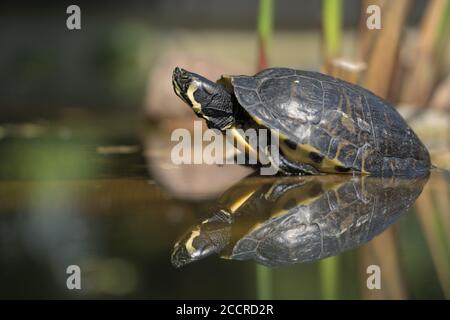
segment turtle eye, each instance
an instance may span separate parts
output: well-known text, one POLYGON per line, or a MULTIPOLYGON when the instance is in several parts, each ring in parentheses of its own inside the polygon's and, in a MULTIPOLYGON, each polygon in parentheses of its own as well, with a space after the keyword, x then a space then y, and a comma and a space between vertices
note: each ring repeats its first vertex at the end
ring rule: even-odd
POLYGON ((183 90, 186 91, 188 90, 190 85, 191 85, 191 82, 188 78, 185 82, 184 80, 182 84, 183 86, 183 90))
POLYGON ((182 70, 180 74, 180 76, 181 80, 186 81, 188 81, 190 78, 188 73, 183 70, 182 70))

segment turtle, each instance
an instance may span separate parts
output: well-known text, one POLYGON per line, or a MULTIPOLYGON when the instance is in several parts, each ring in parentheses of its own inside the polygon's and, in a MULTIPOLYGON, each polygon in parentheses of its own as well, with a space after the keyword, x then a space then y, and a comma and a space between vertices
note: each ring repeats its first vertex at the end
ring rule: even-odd
POLYGON ((223 75, 215 82, 189 71, 176 67, 173 72, 172 79, 173 88, 177 96, 190 106, 196 115, 206 120, 207 128, 216 129, 223 133, 232 132, 240 150, 257 159, 257 167, 267 163, 276 168, 278 175, 316 175, 330 173, 346 173, 354 175, 393 176, 421 176, 432 167, 428 150, 398 112, 388 102, 362 87, 321 73, 279 67, 266 69, 257 73, 253 76, 239 75, 223 75), (268 130, 272 139, 278 141, 278 157, 273 157, 270 147, 256 151, 241 132, 250 128, 268 130))
POLYGON ((260 264, 271 267, 276 267, 320 260, 360 246, 385 230, 399 219, 412 205, 418 197, 428 179, 428 175, 413 178, 393 177, 385 178, 369 176, 334 175, 313 175, 297 177, 266 177, 262 178, 248 177, 226 191, 211 208, 209 217, 190 229, 174 246, 171 257, 173 266, 181 267, 189 263, 203 259, 215 253, 224 258, 236 260, 253 260, 260 264))

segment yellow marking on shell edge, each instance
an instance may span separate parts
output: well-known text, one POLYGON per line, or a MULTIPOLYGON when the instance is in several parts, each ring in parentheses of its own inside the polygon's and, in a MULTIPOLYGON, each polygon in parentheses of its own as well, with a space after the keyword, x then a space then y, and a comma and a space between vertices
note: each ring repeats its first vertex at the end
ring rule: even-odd
POLYGON ((288 160, 301 163, 305 163, 311 165, 322 172, 331 173, 337 173, 336 166, 345 166, 342 162, 337 159, 338 152, 335 158, 331 159, 325 156, 321 162, 322 163, 317 163, 312 160, 308 155, 312 152, 319 154, 323 154, 319 150, 310 145, 304 144, 298 144, 297 149, 293 150, 285 143, 286 137, 281 137, 283 138, 280 142, 280 146, 281 150, 284 155, 288 160))
POLYGON ((195 249, 193 246, 193 242, 196 237, 200 235, 200 228, 198 227, 192 231, 190 236, 188 240, 186 241, 185 246, 186 250, 188 251, 189 255, 192 255, 195 250, 195 249))
POLYGON ((201 108, 202 108, 200 103, 198 103, 195 99, 194 94, 198 87, 197 86, 193 81, 189 86, 188 90, 187 91, 187 95, 190 100, 191 101, 193 106, 192 105, 193 110, 197 113, 202 114, 201 108))
POLYGON ((232 204, 229 207, 229 208, 232 214, 233 213, 241 207, 256 191, 257 190, 252 190, 249 192, 244 194, 239 198, 232 204))

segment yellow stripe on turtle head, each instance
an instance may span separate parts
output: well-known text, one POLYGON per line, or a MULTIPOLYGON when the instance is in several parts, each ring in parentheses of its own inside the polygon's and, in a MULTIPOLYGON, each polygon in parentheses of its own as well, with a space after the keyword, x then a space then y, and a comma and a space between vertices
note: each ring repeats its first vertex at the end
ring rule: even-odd
POLYGON ((199 114, 202 114, 202 108, 200 103, 195 100, 194 94, 195 92, 198 88, 195 82, 191 82, 191 83, 188 88, 187 93, 187 95, 192 104, 192 107, 195 112, 199 114))
POLYGON ((191 255, 195 252, 196 249, 193 247, 193 243, 194 239, 200 235, 200 228, 198 227, 192 231, 190 236, 186 242, 185 245, 185 247, 190 256, 191 255))
POLYGON ((181 90, 178 83, 176 83, 178 82, 173 80, 173 82, 172 80, 173 86, 178 97, 182 98, 181 91, 181 90))

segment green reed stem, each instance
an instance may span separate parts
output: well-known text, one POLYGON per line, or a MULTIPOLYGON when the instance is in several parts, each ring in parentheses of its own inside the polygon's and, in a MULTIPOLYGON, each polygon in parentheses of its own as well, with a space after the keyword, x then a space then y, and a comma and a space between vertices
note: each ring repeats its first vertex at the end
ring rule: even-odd
POLYGON ((340 54, 342 31, 342 0, 323 0, 322 5, 322 23, 324 42, 324 55, 327 60, 340 54))
POLYGON ((258 69, 265 69, 268 65, 268 54, 273 31, 274 9, 274 0, 260 0, 259 8, 257 29, 258 35, 258 69))
POLYGON ((320 261, 319 264, 320 279, 321 289, 321 298, 328 300, 333 300, 338 298, 338 287, 339 263, 339 259, 336 255, 335 257, 331 257, 320 261))
POLYGON ((450 26, 450 1, 447 0, 445 9, 442 13, 439 29, 436 41, 437 51, 443 50, 449 38, 450 26))
POLYGON ((274 272, 270 268, 257 264, 256 266, 257 294, 257 298, 261 300, 268 300, 272 299, 272 294, 273 290, 272 286, 273 282, 272 278, 273 276, 272 272, 274 272))

